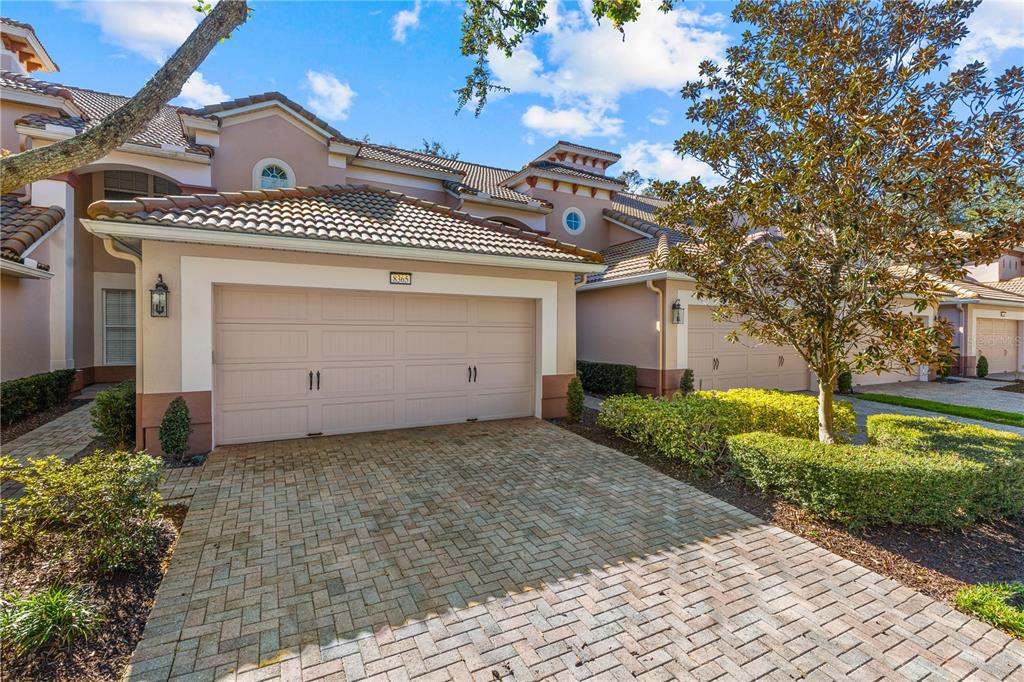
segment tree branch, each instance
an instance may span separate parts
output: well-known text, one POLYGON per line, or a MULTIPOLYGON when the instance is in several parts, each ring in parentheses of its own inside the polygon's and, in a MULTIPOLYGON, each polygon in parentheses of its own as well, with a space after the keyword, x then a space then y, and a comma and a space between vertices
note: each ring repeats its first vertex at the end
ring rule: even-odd
POLYGON ((203 61, 217 43, 228 36, 233 29, 245 22, 248 12, 246 0, 221 0, 196 28, 188 38, 135 96, 93 128, 72 138, 5 157, 0 160, 0 188, 6 193, 39 180, 86 165, 104 156, 137 134, 159 113, 160 107, 178 95, 185 82, 203 61))

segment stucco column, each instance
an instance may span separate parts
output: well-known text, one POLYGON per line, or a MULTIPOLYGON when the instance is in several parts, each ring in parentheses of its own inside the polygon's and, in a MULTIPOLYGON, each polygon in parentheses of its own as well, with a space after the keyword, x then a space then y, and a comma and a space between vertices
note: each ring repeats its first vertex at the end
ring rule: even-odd
POLYGON ((33 183, 31 187, 31 203, 35 206, 47 207, 56 206, 64 210, 65 218, 48 239, 51 271, 54 275, 50 282, 49 319, 50 323, 50 370, 74 368, 74 217, 74 188, 68 181, 61 179, 48 179, 33 183))

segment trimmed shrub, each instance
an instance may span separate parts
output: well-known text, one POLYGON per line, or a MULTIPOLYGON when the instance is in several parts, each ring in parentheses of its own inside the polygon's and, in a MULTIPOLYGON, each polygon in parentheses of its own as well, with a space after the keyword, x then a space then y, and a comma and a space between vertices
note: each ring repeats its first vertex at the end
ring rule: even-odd
POLYGON ((104 619, 83 588, 67 587, 54 584, 44 590, 22 595, 9 595, 4 598, 0 611, 0 637, 9 651, 18 656, 36 651, 51 646, 67 646, 80 638, 88 638, 97 633, 104 619))
POLYGON ((583 361, 577 361, 577 373, 585 390, 604 395, 636 394, 637 367, 630 365, 583 361))
POLYGON ((988 375, 989 371, 989 364, 987 358, 983 355, 978 357, 976 368, 976 376, 979 378, 984 378, 988 375))
POLYGON ((837 389, 839 393, 845 394, 849 394, 853 392, 853 376, 851 371, 847 370, 839 374, 837 381, 837 389))
POLYGON ((969 585, 960 589, 955 596, 955 604, 959 610, 975 616, 991 625, 1024 640, 1024 584, 1016 583, 969 585))
POLYGON ((121 449, 133 447, 135 442, 136 412, 135 381, 128 380, 98 393, 90 411, 92 425, 101 441, 108 447, 121 449))
POLYGON ((181 460, 188 453, 188 441, 193 429, 189 409, 183 397, 178 395, 170 403, 162 419, 159 431, 159 439, 161 447, 165 455, 181 460))
POLYGON ((568 386, 567 399, 567 418, 572 422, 580 422, 582 417, 584 404, 584 396, 582 383, 579 377, 575 376, 570 379, 568 386))
MULTIPOLYGON (((734 405, 740 410, 741 424, 736 428, 730 429, 729 434, 753 431, 763 431, 780 435, 798 437, 814 440, 818 439, 818 406, 817 397, 770 390, 747 388, 740 388, 723 391, 706 391, 701 393, 734 405)), ((850 441, 856 432, 856 415, 850 402, 836 400, 834 404, 834 425, 837 438, 845 442, 850 441)))
POLYGON ((40 412, 56 406, 68 400, 70 395, 70 388, 76 373, 76 369, 64 369, 10 380, 0 383, 0 422, 5 426, 18 422, 40 412))
POLYGON ((721 401, 702 393, 695 393, 688 396, 669 401, 643 396, 613 396, 604 400, 598 420, 599 425, 610 429, 618 435, 638 443, 655 447, 665 456, 683 461, 694 467, 700 473, 706 473, 714 468, 725 452, 726 437, 730 429, 737 428, 739 413, 735 406, 721 401))
POLYGON ((728 445, 733 472, 750 485, 765 491, 773 491, 818 516, 854 526, 873 524, 891 524, 934 525, 958 527, 980 518, 1007 516, 1024 508, 1024 458, 993 456, 986 460, 976 459, 954 450, 945 451, 902 446, 911 439, 878 439, 866 446, 824 444, 800 438, 785 437, 763 432, 754 432, 729 437, 728 445))
POLYGON ((694 388, 694 371, 688 368, 684 370, 680 380, 680 389, 684 396, 693 392, 694 388))
POLYGON ((85 556, 91 567, 101 573, 135 566, 153 549, 159 527, 158 514, 160 497, 157 489, 162 476, 160 460, 145 454, 120 451, 108 454, 98 452, 70 465, 53 456, 20 464, 11 457, 0 458, 0 478, 20 483, 23 488, 20 497, 4 500, 0 536, 18 546, 45 543, 48 551, 64 552, 67 557, 85 556))

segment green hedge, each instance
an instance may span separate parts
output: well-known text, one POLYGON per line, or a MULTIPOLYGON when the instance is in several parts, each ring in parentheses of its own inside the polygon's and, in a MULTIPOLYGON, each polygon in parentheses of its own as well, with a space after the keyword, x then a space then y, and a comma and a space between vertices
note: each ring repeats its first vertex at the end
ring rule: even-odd
POLYGON ((884 414, 868 424, 874 437, 872 444, 863 446, 822 444, 815 441, 760 432, 735 435, 727 440, 733 471, 746 482, 762 490, 770 490, 820 516, 855 526, 871 524, 896 524, 962 526, 977 519, 1008 516, 1024 509, 1024 439, 980 427, 965 432, 962 425, 939 418, 904 418, 884 414), (915 425, 912 419, 931 423, 915 425))
POLYGON ((583 361, 577 361, 577 373, 586 391, 606 395, 636 394, 637 367, 630 365, 583 361))
POLYGON ((6 426, 22 420, 37 413, 51 408, 64 402, 69 398, 70 390, 76 372, 75 368, 54 371, 6 381, 0 384, 0 423, 6 426))
MULTIPOLYGON (((651 397, 629 396, 613 396, 604 400, 598 423, 625 438, 656 447, 663 455, 685 461, 703 473, 713 469, 726 453, 726 438, 730 435, 756 430, 771 432, 781 435, 817 438, 817 403, 814 397, 756 389, 733 389, 728 391, 700 391, 687 395, 679 394, 671 400, 659 400, 651 397)), ((849 436, 855 429, 855 414, 848 402, 836 402, 836 425, 842 435, 849 436)))

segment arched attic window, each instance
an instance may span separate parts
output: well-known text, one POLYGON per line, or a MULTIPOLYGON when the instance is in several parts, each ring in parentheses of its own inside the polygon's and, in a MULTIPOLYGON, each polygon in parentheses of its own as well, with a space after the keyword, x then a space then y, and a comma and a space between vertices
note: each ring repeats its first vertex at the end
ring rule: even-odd
POLYGON ((284 162, 278 159, 267 158, 260 161, 253 167, 253 189, 275 189, 296 186, 295 176, 290 166, 284 162))

